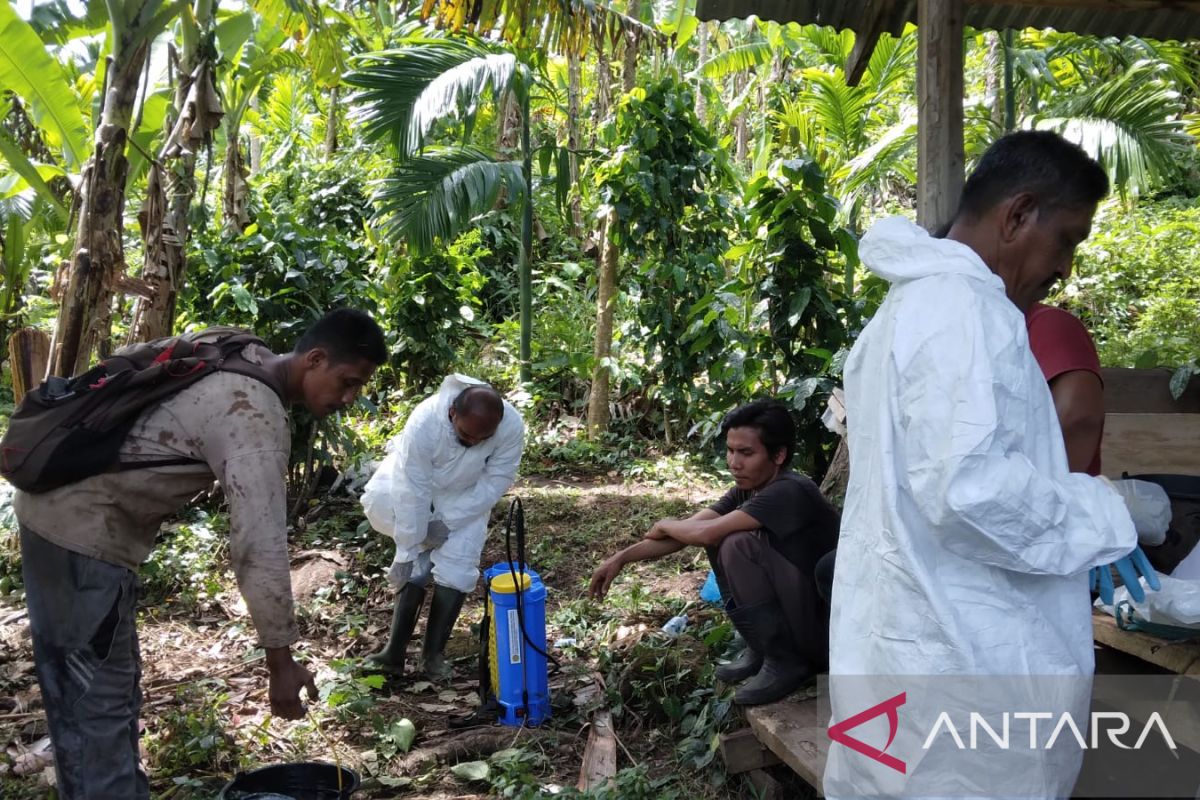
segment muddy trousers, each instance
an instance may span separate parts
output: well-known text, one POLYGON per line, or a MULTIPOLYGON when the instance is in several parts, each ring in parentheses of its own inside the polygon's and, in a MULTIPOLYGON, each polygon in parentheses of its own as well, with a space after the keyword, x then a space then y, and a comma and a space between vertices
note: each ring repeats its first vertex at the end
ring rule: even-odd
POLYGON ((762 604, 776 604, 785 622, 783 629, 787 634, 789 650, 804 658, 814 670, 825 670, 828 662, 829 608, 819 595, 813 575, 807 574, 772 547, 765 533, 755 531, 733 533, 723 539, 718 546, 705 548, 724 596, 731 598, 734 605, 748 608, 762 604))
POLYGON ((58 795, 63 800, 148 800, 148 781, 139 768, 138 721, 141 701, 139 648, 136 627, 137 576, 133 571, 61 548, 22 526, 20 532, 23 573, 37 675, 54 748, 58 795))

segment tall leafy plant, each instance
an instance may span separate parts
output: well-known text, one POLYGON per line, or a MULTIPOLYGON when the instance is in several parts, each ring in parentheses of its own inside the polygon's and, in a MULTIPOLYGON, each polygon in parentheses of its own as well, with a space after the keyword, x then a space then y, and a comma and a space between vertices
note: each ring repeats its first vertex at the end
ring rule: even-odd
POLYGON ((670 75, 646 89, 637 88, 623 97, 607 135, 607 158, 594 171, 603 205, 611 210, 608 234, 627 262, 638 265, 625 283, 627 293, 634 297, 648 358, 655 359, 665 415, 664 430, 670 442, 673 422, 689 420, 694 404, 721 389, 704 387, 698 377, 721 360, 729 340, 735 335, 724 319, 708 316, 725 276, 724 252, 729 247, 728 232, 735 226, 730 194, 737 182, 715 137, 695 116, 692 88, 670 75))
POLYGON ((746 240, 728 253, 741 261, 741 269, 729 288, 748 293, 747 307, 761 312, 745 321, 750 340, 744 373, 747 396, 769 391, 790 403, 800 418, 800 466, 814 474, 821 474, 826 466, 825 447, 830 437, 820 422, 824 399, 834 386, 848 348, 863 319, 870 317, 883 292, 877 280, 857 284, 857 241, 851 230, 838 224, 839 205, 827 192, 824 174, 812 159, 779 160, 747 187, 746 240))

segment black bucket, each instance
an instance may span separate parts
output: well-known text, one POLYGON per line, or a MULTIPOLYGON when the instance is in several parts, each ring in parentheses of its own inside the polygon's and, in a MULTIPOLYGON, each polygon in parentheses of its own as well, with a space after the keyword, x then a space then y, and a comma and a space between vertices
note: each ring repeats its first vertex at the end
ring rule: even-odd
POLYGON ((1162 545, 1155 547, 1144 546, 1143 550, 1157 572, 1169 575, 1183 559, 1189 555, 1200 541, 1200 476, 1173 474, 1154 474, 1126 475, 1122 477, 1156 483, 1165 490, 1171 502, 1172 518, 1166 539, 1162 545))
POLYGON ((338 766, 323 762, 303 762, 269 766, 246 773, 240 773, 218 794, 218 800, 260 800, 286 798, 290 800, 348 800, 361 783, 359 777, 354 771, 344 767, 340 768, 342 776, 340 793, 338 787, 338 766))

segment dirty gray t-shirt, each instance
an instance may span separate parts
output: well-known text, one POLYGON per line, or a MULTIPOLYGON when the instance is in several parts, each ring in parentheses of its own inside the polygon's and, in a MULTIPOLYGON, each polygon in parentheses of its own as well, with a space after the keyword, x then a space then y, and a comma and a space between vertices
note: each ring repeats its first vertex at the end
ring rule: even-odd
MULTIPOLYGON (((27 529, 66 549, 134 570, 149 556, 161 524, 218 479, 229 501, 231 561, 263 647, 288 646, 298 638, 293 612, 286 533, 286 472, 291 441, 286 410, 273 390, 257 379, 228 372, 216 372, 143 413, 121 447, 121 462, 191 458, 196 464, 153 467, 101 474, 39 495, 17 492, 13 502, 19 520, 27 529)), ((271 354, 255 344, 243 350, 243 357, 260 364, 271 354)))

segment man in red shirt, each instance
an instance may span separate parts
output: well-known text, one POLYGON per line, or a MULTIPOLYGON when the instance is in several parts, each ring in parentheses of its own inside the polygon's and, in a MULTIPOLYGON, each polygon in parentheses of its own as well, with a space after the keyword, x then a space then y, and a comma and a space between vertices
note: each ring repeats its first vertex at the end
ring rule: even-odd
POLYGON ((1101 442, 1104 425, 1103 387, 1098 354, 1091 336, 1081 321, 1067 311, 1037 303, 1026 313, 1026 322, 1030 347, 1049 385, 1064 437, 1070 470, 1096 476, 1101 475, 1101 442))

